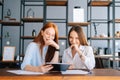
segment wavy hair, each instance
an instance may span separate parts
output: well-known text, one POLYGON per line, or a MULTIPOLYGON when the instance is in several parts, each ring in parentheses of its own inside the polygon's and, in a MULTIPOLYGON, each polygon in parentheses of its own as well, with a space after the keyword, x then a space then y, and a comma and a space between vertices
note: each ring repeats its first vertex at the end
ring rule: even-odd
MULTIPOLYGON (((41 33, 41 31, 44 31, 48 28, 54 28, 55 32, 55 36, 54 40, 58 45, 58 26, 55 24, 51 22, 47 22, 42 28, 39 33, 37 37, 34 37, 36 38, 32 41, 40 44, 39 49, 40 47, 41 54, 42 56, 43 48, 44 44, 45 46, 45 43, 43 39, 43 37, 41 33)), ((50 62, 51 61, 53 57, 55 52, 55 48, 49 45, 48 48, 45 58, 46 63, 47 62, 50 62)))

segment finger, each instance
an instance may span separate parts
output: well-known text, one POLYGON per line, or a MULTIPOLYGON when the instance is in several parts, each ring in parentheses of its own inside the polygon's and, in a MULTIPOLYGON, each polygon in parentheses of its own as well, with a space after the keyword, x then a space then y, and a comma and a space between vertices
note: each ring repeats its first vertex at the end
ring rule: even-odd
POLYGON ((53 68, 52 66, 48 67, 44 67, 44 71, 47 72, 53 68))
POLYGON ((74 49, 75 47, 75 45, 73 45, 72 44, 71 49, 74 49))
POLYGON ((72 50, 73 46, 73 45, 70 46, 72 50))
POLYGON ((54 67, 50 66, 52 67, 48 67, 47 69, 48 71, 52 69, 54 67))
POLYGON ((46 68, 52 67, 52 65, 45 65, 45 69, 46 68))

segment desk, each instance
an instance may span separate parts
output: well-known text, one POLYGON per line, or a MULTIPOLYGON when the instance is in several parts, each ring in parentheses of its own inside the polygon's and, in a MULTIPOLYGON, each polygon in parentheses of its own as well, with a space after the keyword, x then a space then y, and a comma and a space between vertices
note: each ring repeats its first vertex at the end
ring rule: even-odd
POLYGON ((28 75, 18 75, 6 72, 6 69, 0 69, 0 80, 120 80, 120 71, 112 69, 94 69, 92 72, 92 74, 82 75, 74 75, 76 74, 72 75, 62 75, 60 72, 50 73, 42 75, 32 75, 34 76, 28 75))
POLYGON ((112 58, 114 56, 112 55, 95 55, 95 58, 112 58))
MULTIPOLYGON (((113 55, 95 55, 95 58, 99 58, 99 62, 98 60, 99 65, 103 65, 102 60, 102 59, 107 60, 108 60, 108 63, 110 69, 110 61, 118 61, 119 63, 120 59, 120 58, 115 58, 115 60, 113 60, 113 55), (101 62, 100 63, 100 61, 101 61, 101 62)), ((117 54, 116 52, 116 56, 119 56, 117 54)), ((102 68, 103 68, 103 67, 102 66, 102 68)))
POLYGON ((110 60, 109 59, 113 57, 113 55, 95 55, 96 63, 96 68, 104 68, 104 66, 102 60, 105 59, 103 60, 108 60, 108 67, 110 68, 110 60))

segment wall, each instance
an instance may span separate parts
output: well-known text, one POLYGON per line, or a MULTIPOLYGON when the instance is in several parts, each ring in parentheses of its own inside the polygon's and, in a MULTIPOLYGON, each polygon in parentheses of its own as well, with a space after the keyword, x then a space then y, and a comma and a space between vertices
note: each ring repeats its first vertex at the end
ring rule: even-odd
MULTIPOLYGON (((4 26, 3 31, 3 38, 4 36, 3 41, 3 46, 6 45, 6 41, 7 39, 5 37, 6 32, 9 32, 10 33, 11 41, 11 45, 16 46, 16 52, 18 55, 19 49, 19 44, 18 46, 19 40, 19 34, 20 36, 19 31, 19 26, 4 26)), ((4 11, 3 15, 6 16, 7 14, 7 10, 10 9, 11 11, 11 18, 16 18, 17 21, 20 21, 20 0, 11 0, 13 1, 9 0, 4 0, 4 11)))
MULTIPOLYGON (((20 21, 20 0, 5 0, 4 9, 4 16, 8 15, 7 14, 8 7, 10 9, 12 13, 11 12, 11 17, 14 18, 16 18, 17 21, 20 21)), ((11 37, 11 45, 17 46, 16 47, 16 52, 18 55, 19 51, 19 44, 18 46, 19 40, 19 26, 15 27, 13 27, 6 26, 3 31, 5 36, 6 32, 9 32, 11 37)), ((65 12, 65 8, 60 8, 62 7, 57 8, 53 7, 48 7, 48 13, 50 13, 46 16, 49 18, 56 17, 64 17, 66 16, 64 10, 65 12), (55 14, 57 15, 54 15, 55 14)), ((86 7, 87 4, 83 5, 85 4, 82 4, 87 2, 83 0, 79 1, 81 0, 69 0, 69 9, 68 7, 69 11, 69 17, 68 21, 72 21, 72 15, 73 15, 72 13, 74 6, 78 6, 80 5, 82 7, 86 7)), ((27 29, 28 27, 25 27, 25 35, 31 35, 32 29, 33 31, 33 25, 34 27, 37 31, 37 35, 40 29, 41 29, 42 25, 41 23, 33 23, 35 24, 31 23, 33 24, 25 24, 25 26, 29 26, 29 30, 27 29)), ((59 33, 60 31, 59 36, 65 36, 66 31, 63 29, 67 29, 65 28, 65 24, 55 23, 58 25, 59 31, 59 33)), ((33 9, 35 13, 35 17, 39 17, 43 16, 42 11, 43 11, 42 8, 35 7, 31 8, 33 9)), ((61 53, 62 55, 64 48, 65 50, 65 45, 66 41, 62 40, 59 40, 59 43, 61 47, 61 53)), ((32 40, 27 40, 29 41, 25 41, 25 44, 24 49, 26 49, 27 44, 32 40)), ((4 37, 3 42, 4 40, 3 44, 6 45, 6 40, 4 37)), ((30 8, 31 7, 26 7, 26 11, 30 8)), ((86 12, 86 8, 85 11, 86 15, 87 14, 86 12)), ((26 14, 26 13, 25 11, 25 16, 26 14)), ((69 28, 71 28, 70 26, 69 28)))
MULTIPOLYGON (((8 8, 10 8, 11 12, 12 12, 11 17, 16 18, 18 22, 20 19, 20 0, 5 0, 4 11, 4 15, 5 17, 8 8)), ((74 6, 80 6, 85 9, 85 21, 87 21, 87 0, 69 0, 68 8, 69 10, 68 18, 68 22, 72 22, 72 20, 73 10, 74 6)), ((4 34, 8 31, 10 32, 11 40, 11 44, 16 46, 17 48, 16 53, 18 53, 19 49, 19 44, 18 46, 19 40, 19 27, 4 27, 4 34)), ((58 8, 53 7, 49 7, 48 10, 49 14, 47 16, 48 18, 55 17, 65 17, 65 12, 64 14, 65 9, 60 7, 58 11, 58 8), (54 15, 55 14, 57 15, 54 15)), ((106 18, 107 14, 106 9, 108 8, 94 8, 93 7, 94 11, 92 16, 94 16, 98 18, 106 18)), ((33 31, 33 25, 36 30, 37 30, 37 35, 38 33, 41 28, 43 24, 39 23, 35 24, 25 24, 25 26, 29 26, 29 30, 27 29, 28 27, 25 27, 25 35, 31 35, 32 29, 33 31)), ((66 30, 65 32, 66 27, 65 29, 65 24, 55 23, 58 25, 59 31, 59 36, 65 36, 66 30)), ((100 24, 97 28, 98 34, 103 34, 101 33, 107 34, 107 28, 103 26, 107 26, 106 25, 100 24)), ((34 7, 35 8, 31 8, 35 11, 35 17, 38 17, 43 16, 42 11, 43 11, 42 8, 34 7), (38 12, 39 10, 39 14, 38 12)), ((99 41, 95 41, 91 44, 95 45, 92 47, 107 47, 107 45, 103 45, 107 43, 106 41, 102 41, 100 44, 99 41), (101 44, 102 43, 104 44, 101 44)), ((59 43, 61 47, 60 46, 61 50, 61 54, 62 54, 64 49, 65 49, 65 45, 66 41, 62 40, 59 40, 59 43)), ((28 40, 30 41, 25 41, 25 44, 24 49, 26 49, 27 44, 32 40, 28 40)), ((92 28, 92 35, 94 35, 94 28, 92 28)), ((86 28, 84 28, 85 33, 87 34, 86 28)), ((30 8, 28 7, 27 6, 26 11, 30 8)), ((4 38, 3 42, 4 40, 4 44, 5 46, 5 41, 6 41, 4 38)), ((118 23, 116 26, 120 26, 118 23)), ((117 30, 120 29, 119 27, 118 29, 115 30, 117 30)), ((119 14, 116 15, 119 16, 119 14)), ((69 29, 71 28, 70 26, 69 29)), ((112 28, 111 31, 112 33, 112 28)), ((112 35, 111 33, 110 35, 112 35)), ((89 34, 88 36, 90 36, 89 34)), ((112 14, 111 15, 112 17, 112 14)))

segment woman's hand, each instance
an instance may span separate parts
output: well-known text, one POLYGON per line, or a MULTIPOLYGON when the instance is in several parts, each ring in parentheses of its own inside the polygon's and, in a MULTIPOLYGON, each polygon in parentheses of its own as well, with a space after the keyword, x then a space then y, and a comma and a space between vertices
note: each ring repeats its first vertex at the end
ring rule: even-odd
POLYGON ((69 68, 67 69, 74 69, 75 68, 73 64, 70 64, 69 68))
POLYGON ((76 52, 80 51, 79 50, 79 46, 76 44, 72 44, 71 47, 72 50, 76 52))
POLYGON ((59 49, 59 45, 53 40, 51 39, 47 41, 46 44, 49 45, 50 45, 56 48, 57 49, 59 49))
POLYGON ((80 50, 78 45, 76 44, 72 44, 71 47, 73 53, 76 53, 77 52, 82 60, 85 61, 85 59, 83 55, 81 50, 80 50))
POLYGON ((46 73, 47 72, 53 68, 53 66, 51 65, 43 65, 38 67, 40 73, 41 72, 46 73))

